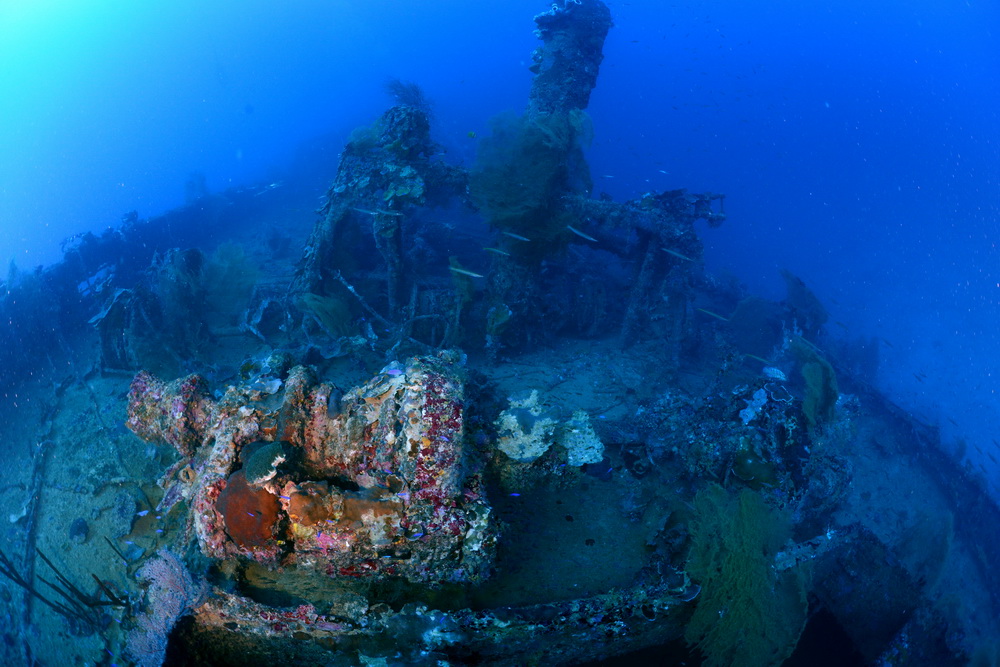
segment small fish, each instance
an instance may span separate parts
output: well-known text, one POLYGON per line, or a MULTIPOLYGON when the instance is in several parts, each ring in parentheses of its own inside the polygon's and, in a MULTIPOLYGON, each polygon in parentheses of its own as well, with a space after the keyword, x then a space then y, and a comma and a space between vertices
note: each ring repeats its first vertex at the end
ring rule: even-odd
POLYGON ((129 540, 125 540, 124 543, 128 545, 134 545, 134 542, 129 540))
POLYGON ((404 214, 400 212, 381 209, 372 210, 355 207, 351 207, 351 211, 352 210, 365 214, 374 216, 377 215, 385 215, 397 217, 402 217, 404 214))
POLYGON ((745 356, 749 357, 762 363, 766 366, 770 364, 771 363, 767 360, 759 356, 752 354, 746 353, 745 356))
POLYGON ((401 369, 397 368, 390 368, 386 370, 386 374, 393 377, 401 375, 405 372, 401 369))
POLYGON ((890 348, 894 348, 894 347, 887 339, 879 337, 881 338, 878 338, 890 348))
POLYGON ((662 169, 659 169, 661 170, 657 170, 661 173, 667 175, 670 173, 662 169))
POLYGON ((289 496, 283 495, 279 495, 279 498, 286 500, 291 500, 289 496))
POLYGON ((601 178, 610 179, 614 178, 614 176, 612 175, 606 174, 601 176, 603 177, 601 178))
POLYGON ((136 513, 137 516, 142 517, 148 515, 149 511, 150 510, 144 510, 136 513))
POLYGON ((503 230, 502 234, 510 238, 521 241, 526 242, 530 242, 530 239, 524 236, 512 232, 504 231, 503 230))
POLYGON ((569 231, 578 236, 586 240, 594 243, 598 242, 596 238, 592 237, 577 229, 572 226, 568 225, 566 227, 569 231))
POLYGON ((509 495, 512 497, 520 497, 521 494, 519 493, 510 493, 509 495))
POLYGON ((686 261, 694 262, 695 260, 683 254, 673 250, 666 248, 660 248, 665 252, 671 255, 686 261))
POLYGON ((484 276, 480 274, 453 266, 449 267, 452 272, 463 275, 476 278, 483 278, 484 276))
POLYGON ((510 253, 497 248, 491 247, 484 247, 483 250, 502 256, 511 256, 510 253))
POLYGON ((729 319, 725 317, 713 312, 703 308, 698 307, 697 310, 712 317, 720 320, 725 322, 729 322, 729 319))
POLYGON ((246 514, 251 517, 255 517, 258 515, 255 513, 250 511, 246 511, 246 514))
POLYGON ((474 139, 477 137, 477 133, 474 131, 469 131, 467 134, 468 138, 474 139))
POLYGON ((164 532, 163 529, 158 529, 154 532, 162 534, 164 532))
POLYGON ((259 192, 255 193, 254 197, 260 196, 266 192, 280 187, 284 184, 280 182, 276 182, 263 187, 259 192))

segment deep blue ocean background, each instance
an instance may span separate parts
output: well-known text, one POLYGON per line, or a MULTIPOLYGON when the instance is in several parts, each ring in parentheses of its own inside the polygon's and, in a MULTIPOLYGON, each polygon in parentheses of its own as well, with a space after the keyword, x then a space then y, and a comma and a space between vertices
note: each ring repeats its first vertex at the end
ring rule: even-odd
MULTIPOLYGON (((588 155, 597 191, 625 200, 648 191, 681 188, 725 193, 728 220, 720 229, 702 229, 709 271, 724 281, 732 275, 754 292, 775 300, 784 296, 783 267, 804 279, 831 311, 830 336, 876 343, 880 357, 876 383, 899 405, 942 430, 945 444, 968 440, 967 456, 1000 481, 1000 454, 1000 248, 1000 5, 982 0, 757 2, 608 1, 615 20, 590 108, 596 139, 588 155)), ((37 1, 0 3, 0 255, 24 268, 59 260, 61 241, 72 234, 114 226, 131 209, 147 217, 184 203, 187 185, 202 178, 210 191, 259 182, 313 183, 318 197, 335 174, 338 151, 352 128, 369 123, 391 102, 383 87, 389 76, 418 83, 433 102, 435 136, 454 162, 470 165, 491 115, 524 106, 530 81, 529 56, 535 45, 532 19, 547 3, 524 0, 355 1, 122 3, 37 1)))

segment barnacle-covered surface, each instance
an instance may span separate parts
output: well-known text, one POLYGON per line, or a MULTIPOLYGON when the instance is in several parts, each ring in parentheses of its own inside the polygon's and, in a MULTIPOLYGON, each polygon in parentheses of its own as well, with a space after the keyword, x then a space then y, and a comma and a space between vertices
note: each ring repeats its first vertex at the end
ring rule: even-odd
POLYGON ((13 567, 31 580, 53 579, 36 547, 102 611, 94 618, 47 607, 7 580, 0 604, 6 622, 1 650, 7 664, 118 664, 161 653, 176 664, 575 664, 642 650, 632 663, 776 664, 797 650, 800 665, 816 661, 809 633, 838 631, 845 661, 948 665, 991 654, 999 613, 1000 516, 981 479, 943 453, 937 432, 878 395, 836 346, 823 305, 802 281, 786 271, 787 298, 778 303, 705 273, 698 225, 723 223, 722 194, 667 190, 620 202, 593 195, 582 148, 590 128, 584 110, 599 70, 610 14, 599 0, 565 0, 540 13, 531 97, 524 115, 501 118, 470 172, 440 157, 424 104, 399 104, 350 137, 318 218, 286 213, 315 206, 314 194, 267 186, 210 197, 151 221, 130 218, 120 230, 82 240, 71 258, 46 273, 19 277, 0 306, 21 317, 20 354, 0 370, 13 383, 0 429, 12 448, 0 492, 7 527, 3 548, 13 567), (213 253, 201 247, 207 212, 245 246, 213 253), (242 264, 257 264, 257 282, 250 288, 242 264), (529 189, 506 176, 539 174, 529 189), (212 285, 224 275, 241 275, 238 285, 212 285), (65 329, 49 326, 57 303, 65 329))

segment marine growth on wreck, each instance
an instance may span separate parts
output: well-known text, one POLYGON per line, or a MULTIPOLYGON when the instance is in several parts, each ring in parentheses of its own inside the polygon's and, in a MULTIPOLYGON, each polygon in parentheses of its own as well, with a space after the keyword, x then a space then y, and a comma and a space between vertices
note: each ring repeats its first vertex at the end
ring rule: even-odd
POLYGON ((80 238, 59 265, 8 281, 3 314, 23 319, 17 356, 3 349, 5 382, 45 397, 17 426, 38 435, 31 469, 7 479, 3 497, 11 528, 1 554, 5 664, 52 664, 61 651, 81 664, 504 665, 599 664, 623 655, 634 664, 772 665, 817 663, 816 634, 842 636, 843 664, 957 664, 995 649, 997 541, 979 541, 976 527, 997 521, 997 508, 938 446, 935 435, 873 390, 828 345, 826 308, 801 279, 786 271, 787 297, 773 302, 706 274, 699 232, 727 223, 722 193, 667 189, 620 202, 596 192, 584 153, 595 132, 586 113, 613 18, 602 0, 560 0, 534 18, 539 45, 530 55, 531 89, 521 113, 498 113, 470 168, 451 163, 432 141, 433 117, 419 87, 394 81, 397 104, 351 135, 311 228, 266 237, 248 226, 214 248, 197 244, 208 207, 233 223, 270 206, 268 188, 212 194, 163 218, 126 220, 120 228, 80 238), (872 491, 909 465, 899 492, 930 496, 923 511, 886 515, 897 502, 872 491), (27 377, 47 353, 54 368, 73 358, 74 372, 27 377), (467 224, 461 235, 445 236, 440 221, 446 213, 467 224), (902 463, 901 450, 920 442, 920 460, 902 463), (42 324, 57 316, 70 337, 42 324), (83 544, 101 557, 75 560, 83 544))

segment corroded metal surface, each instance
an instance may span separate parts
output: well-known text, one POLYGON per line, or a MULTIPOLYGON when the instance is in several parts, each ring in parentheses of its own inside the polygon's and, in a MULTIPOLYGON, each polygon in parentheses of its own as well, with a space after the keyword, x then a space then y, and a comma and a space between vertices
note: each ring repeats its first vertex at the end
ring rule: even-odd
POLYGON ((129 399, 129 427, 144 439, 168 442, 185 456, 182 474, 166 476, 167 497, 188 499, 194 531, 202 551, 212 559, 248 558, 269 566, 295 566, 335 576, 366 577, 401 577, 411 581, 477 581, 486 575, 492 562, 496 533, 478 472, 463 447, 463 389, 456 362, 445 356, 413 358, 404 365, 391 364, 369 382, 347 393, 339 402, 331 398, 332 385, 317 382, 308 367, 293 367, 280 389, 272 382, 253 382, 230 388, 218 402, 208 397, 204 382, 195 376, 166 384, 143 372, 133 382, 129 399), (265 443, 281 442, 288 454, 277 458, 273 472, 247 474, 261 464, 253 458, 265 443))
POLYGON ((310 604, 278 609, 217 589, 209 600, 194 610, 198 646, 216 648, 220 662, 230 658, 231 646, 238 646, 241 658, 249 658, 291 651, 302 659, 304 649, 312 652, 305 659, 320 660, 325 664, 359 664, 354 656, 389 656, 387 665, 485 664, 494 665, 569 664, 604 658, 619 652, 673 639, 678 635, 697 589, 684 579, 672 588, 660 580, 624 590, 560 602, 485 610, 437 610, 411 603, 396 611, 384 604, 368 605, 364 600, 348 596, 323 611, 310 604))

